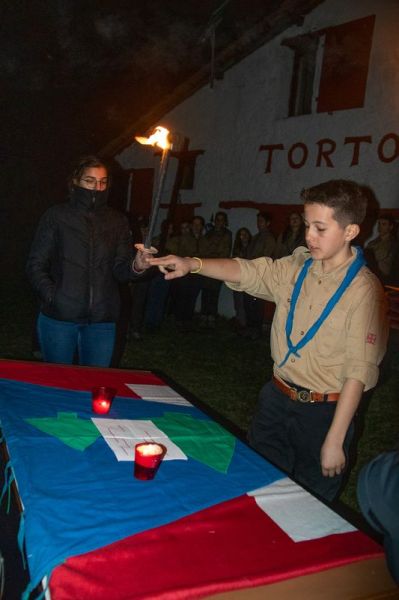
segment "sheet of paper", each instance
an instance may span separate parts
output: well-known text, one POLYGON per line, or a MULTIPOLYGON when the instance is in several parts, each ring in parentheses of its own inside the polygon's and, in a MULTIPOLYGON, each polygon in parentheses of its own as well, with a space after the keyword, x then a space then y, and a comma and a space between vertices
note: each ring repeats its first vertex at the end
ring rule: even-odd
POLYGON ((163 460, 187 460, 187 457, 171 439, 150 421, 146 420, 108 419, 92 418, 92 420, 111 449, 114 453, 118 461, 134 461, 134 448, 137 443, 145 441, 154 441, 162 444, 168 449, 163 460))
POLYGON ((169 404, 188 406, 192 406, 192 404, 170 387, 165 385, 139 385, 126 383, 125 385, 135 393, 143 400, 148 401, 154 401, 169 404))

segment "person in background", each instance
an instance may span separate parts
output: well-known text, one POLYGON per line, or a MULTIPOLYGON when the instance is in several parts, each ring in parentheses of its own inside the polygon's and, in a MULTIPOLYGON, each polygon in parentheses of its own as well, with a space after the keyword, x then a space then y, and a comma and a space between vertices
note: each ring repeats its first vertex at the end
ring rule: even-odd
POLYGON ((102 160, 94 156, 87 156, 80 160, 73 171, 69 184, 69 196, 66 202, 52 206, 42 216, 31 247, 26 269, 28 277, 41 302, 38 324, 38 335, 44 362, 71 364, 77 354, 80 365, 105 367, 110 365, 114 347, 116 324, 119 315, 120 305, 118 283, 138 278, 146 267, 143 251, 134 256, 127 218, 106 204, 110 180, 107 167, 102 160))
MULTIPOLYGON (((144 276, 129 283, 131 299, 130 314, 130 318, 128 338, 137 341, 142 340, 147 297, 151 278, 144 276)), ((140 215, 133 221, 132 230, 132 236, 135 243, 144 243, 148 232, 148 218, 144 216, 140 215)))
MULTIPOLYGON (((171 282, 164 279, 163 274, 158 270, 151 279, 149 286, 145 311, 145 331, 149 333, 156 333, 160 328, 166 312, 169 296, 171 282)), ((174 235, 174 225, 167 219, 162 222, 160 234, 154 238, 152 245, 157 249, 159 254, 170 253, 177 247, 178 236, 174 235)))
MULTIPOLYGON (((235 257, 247 259, 249 247, 252 237, 251 233, 246 227, 242 227, 237 231, 233 246, 232 257, 235 257)), ((247 323, 244 302, 244 293, 239 291, 233 291, 233 297, 235 313, 235 326, 239 332, 245 330, 247 323)))
MULTIPOLYGON (((268 212, 260 212, 257 216, 257 221, 258 233, 253 236, 248 249, 248 258, 253 259, 261 257, 274 257, 276 242, 274 237, 270 230, 271 216, 268 212)), ((264 319, 265 308, 266 304, 265 300, 247 293, 244 294, 244 306, 246 318, 246 328, 242 331, 242 335, 252 340, 256 340, 261 338, 264 319)))
POLYGON ((393 258, 398 248, 398 241, 395 234, 395 220, 393 216, 389 214, 384 214, 379 217, 378 222, 378 236, 366 245, 366 254, 370 261, 370 265, 383 282, 385 283, 390 274, 393 258))
POLYGON ((182 221, 180 224, 179 231, 180 229, 180 235, 182 236, 191 232, 191 226, 190 222, 186 221, 182 221))
MULTIPOLYGON (((206 253, 206 257, 213 258, 220 258, 229 257, 231 252, 232 238, 231 230, 227 229, 228 221, 226 212, 216 212, 213 228, 207 232, 205 237, 207 246, 206 253)), ((214 329, 216 324, 216 320, 218 313, 218 305, 221 286, 222 282, 209 278, 202 278, 201 295, 201 315, 200 328, 214 329)))
MULTIPOLYGON (((174 281, 171 289, 172 303, 172 309, 176 320, 176 324, 179 330, 184 333, 192 330, 194 313, 196 302, 201 290, 201 278, 194 273, 189 275, 189 277, 174 281)), ((201 257, 206 256, 208 246, 206 237, 204 233, 205 220, 202 216, 197 215, 193 217, 190 231, 178 237, 174 245, 177 252, 182 255, 195 255, 201 257)))
POLYGON ((305 228, 302 216, 298 212, 294 211, 289 214, 288 221, 288 225, 282 233, 278 236, 276 246, 274 257, 279 258, 290 255, 297 247, 306 246, 305 235, 305 228))
POLYGON ((361 248, 351 246, 366 215, 367 196, 363 188, 354 182, 345 180, 332 180, 304 190, 301 195, 304 205, 307 248, 298 248, 292 255, 276 260, 266 256, 251 260, 239 259, 206 259, 172 256, 146 259, 148 264, 169 269, 165 277, 170 280, 182 277, 191 272, 224 281, 231 289, 243 291, 277 303, 271 333, 271 350, 274 363, 272 380, 263 387, 249 431, 249 444, 266 458, 321 498, 332 502, 340 491, 347 462, 348 451, 353 437, 353 422, 364 392, 376 386, 379 374, 379 365, 385 353, 388 331, 386 298, 379 280, 366 266, 361 248))

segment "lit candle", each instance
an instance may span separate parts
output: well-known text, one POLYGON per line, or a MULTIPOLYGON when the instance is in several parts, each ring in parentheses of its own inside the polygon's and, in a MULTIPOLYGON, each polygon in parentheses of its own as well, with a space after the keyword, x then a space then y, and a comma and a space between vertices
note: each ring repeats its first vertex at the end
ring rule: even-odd
POLYGON ((135 445, 135 463, 134 474, 137 479, 144 480, 148 480, 153 479, 166 451, 166 447, 161 444, 150 442, 142 442, 135 445))
POLYGON ((92 393, 92 410, 97 414, 107 414, 110 410, 113 398, 115 394, 115 390, 111 388, 102 386, 100 387, 93 388, 92 393))

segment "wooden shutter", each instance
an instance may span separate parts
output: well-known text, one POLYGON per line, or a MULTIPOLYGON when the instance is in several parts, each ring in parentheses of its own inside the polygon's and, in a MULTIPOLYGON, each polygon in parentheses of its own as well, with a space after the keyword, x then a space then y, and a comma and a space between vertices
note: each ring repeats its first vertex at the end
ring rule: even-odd
POLYGON ((317 112, 327 112, 362 107, 364 103, 373 31, 375 20, 375 15, 367 17, 323 30, 326 36, 317 107, 317 112))

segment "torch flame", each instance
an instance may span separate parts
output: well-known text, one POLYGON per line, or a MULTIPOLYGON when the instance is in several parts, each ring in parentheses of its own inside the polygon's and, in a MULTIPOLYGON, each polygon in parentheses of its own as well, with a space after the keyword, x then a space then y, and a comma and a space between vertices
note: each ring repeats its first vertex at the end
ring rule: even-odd
POLYGON ((164 150, 169 148, 171 144, 168 139, 169 134, 169 130, 161 126, 157 126, 154 132, 151 136, 147 138, 145 137, 135 136, 136 141, 140 143, 140 144, 158 146, 164 150))

